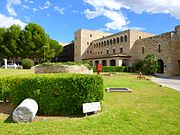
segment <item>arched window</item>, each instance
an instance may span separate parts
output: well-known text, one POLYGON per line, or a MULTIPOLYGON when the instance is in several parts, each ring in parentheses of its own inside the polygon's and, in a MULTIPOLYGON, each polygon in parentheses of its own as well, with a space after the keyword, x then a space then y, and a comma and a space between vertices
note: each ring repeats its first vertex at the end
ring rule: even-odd
POLYGON ((121 42, 123 42, 123 36, 121 36, 120 39, 121 42))
POLYGON ((99 41, 99 48, 101 44, 99 41))
POLYGON ((110 39, 110 45, 112 45, 112 39, 110 39))
POLYGON ((117 45, 119 42, 119 37, 117 37, 117 45))
POLYGON ((109 45, 109 40, 107 40, 107 45, 109 45))
POLYGON ((104 46, 106 46, 106 41, 104 41, 104 46))
POLYGON ((94 44, 94 49, 96 46, 96 44, 94 44))
POLYGON ((103 46, 103 42, 101 42, 101 48, 103 46))
POLYGON ((125 42, 127 42, 127 35, 125 35, 124 38, 125 42))
POLYGON ((107 66, 107 61, 106 60, 102 60, 102 64, 103 66, 107 66))
POLYGON ((98 47, 98 43, 96 43, 96 49, 98 47))
POLYGON ((116 44, 116 40, 117 39, 113 38, 113 44, 116 44))
POLYGON ((116 60, 112 59, 111 61, 110 59, 110 66, 116 66, 116 60))
POLYGON ((95 62, 95 65, 100 63, 99 62, 97 59, 95 62))

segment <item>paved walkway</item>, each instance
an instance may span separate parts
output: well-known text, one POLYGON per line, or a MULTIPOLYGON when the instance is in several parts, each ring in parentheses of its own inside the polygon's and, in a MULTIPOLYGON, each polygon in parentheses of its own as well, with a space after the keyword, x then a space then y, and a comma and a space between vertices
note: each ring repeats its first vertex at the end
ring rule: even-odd
POLYGON ((180 91, 180 77, 155 77, 157 78, 152 78, 152 81, 161 85, 171 88, 175 90, 180 91))

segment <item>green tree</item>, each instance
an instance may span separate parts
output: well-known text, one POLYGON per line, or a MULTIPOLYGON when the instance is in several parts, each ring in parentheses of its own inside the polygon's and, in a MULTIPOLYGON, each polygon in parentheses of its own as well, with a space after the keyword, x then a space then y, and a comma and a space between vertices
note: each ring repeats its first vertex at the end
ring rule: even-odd
POLYGON ((148 74, 155 74, 157 70, 158 66, 157 60, 154 54, 149 54, 144 58, 142 68, 143 73, 148 74))
POLYGON ((44 29, 40 26, 37 24, 33 23, 29 23, 25 28, 23 31, 23 34, 22 39, 24 43, 23 50, 23 55, 27 57, 32 59, 35 58, 43 58, 44 50, 43 46, 48 46, 50 40, 48 35, 46 34, 44 29))
POLYGON ((1 27, 1 31, 4 31, 4 33, 5 34, 1 33, 3 34, 0 34, 4 36, 1 36, 1 48, 3 52, 4 57, 10 58, 10 57, 15 59, 16 57, 20 55, 21 46, 20 48, 21 42, 20 37, 21 31, 21 27, 18 25, 12 25, 12 26, 6 29, 6 31, 5 29, 3 30, 1 27))
POLYGON ((56 40, 50 39, 43 28, 37 24, 33 23, 29 23, 22 31, 21 27, 18 25, 12 25, 11 27, 7 28, 0 28, 0 59, 5 58, 14 58, 15 61, 18 57, 24 58, 28 58, 32 59, 36 58, 43 59, 44 55, 44 50, 46 51, 46 55, 48 60, 52 59, 53 58, 59 54, 61 52, 63 48, 62 47, 56 40))
POLYGON ((0 28, 0 59, 1 59, 5 57, 5 53, 4 48, 5 47, 4 42, 4 37, 7 29, 5 28, 0 28))
POLYGON ((62 45, 59 44, 56 40, 50 39, 49 46, 48 44, 47 48, 43 48, 46 49, 45 54, 46 52, 45 56, 46 54, 46 59, 49 60, 50 60, 55 57, 59 55, 62 51, 63 49, 62 45))

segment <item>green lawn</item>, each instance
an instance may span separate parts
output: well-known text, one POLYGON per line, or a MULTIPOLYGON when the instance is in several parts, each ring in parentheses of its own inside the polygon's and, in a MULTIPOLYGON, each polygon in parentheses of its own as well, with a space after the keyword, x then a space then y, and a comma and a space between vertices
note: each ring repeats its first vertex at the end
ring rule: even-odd
POLYGON ((34 74, 34 70, 32 68, 31 70, 25 69, 4 69, 0 68, 0 77, 13 76, 17 75, 21 75, 34 74))
MULTIPOLYGON (((108 76, 104 76, 104 83, 105 87, 128 87, 134 90, 132 93, 105 93, 103 102, 102 107, 102 111, 96 115, 92 115, 87 117, 76 118, 62 117, 47 119, 39 121, 36 121, 30 124, 26 124, 6 123, 5 121, 9 115, 0 114, 0 134, 4 135, 9 134, 23 134, 21 135, 30 134, 48 134, 57 134, 82 135, 80 134, 89 135, 120 135, 118 134, 127 135, 180 135, 180 92, 164 87, 159 87, 159 85, 155 84, 148 80, 140 80, 136 79, 136 75, 132 74, 125 73, 121 73, 112 77, 108 76)), ((11 74, 29 74, 33 73, 33 70, 18 70, 17 73, 16 70, 6 70, 6 74, 1 68, 0 72, 0 76, 7 76, 11 74)))

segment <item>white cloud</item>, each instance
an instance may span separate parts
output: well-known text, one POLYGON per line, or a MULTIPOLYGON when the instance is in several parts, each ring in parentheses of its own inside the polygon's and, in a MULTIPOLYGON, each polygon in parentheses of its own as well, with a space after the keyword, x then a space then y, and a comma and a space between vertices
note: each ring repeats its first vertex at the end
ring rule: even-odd
POLYGON ((71 12, 76 14, 80 12, 76 10, 72 10, 71 12))
POLYGON ((38 10, 37 8, 36 8, 32 8, 32 10, 34 13, 39 11, 38 10))
POLYGON ((22 5, 21 7, 24 9, 29 9, 31 8, 27 5, 22 5))
MULTIPOLYGON (((141 13, 145 12, 153 14, 161 13, 165 14, 169 14, 175 18, 178 19, 180 19, 180 1, 178 0, 170 0, 172 1, 166 0, 150 0, 152 1, 146 0, 138 0, 134 1, 128 0, 127 1, 123 0, 124 5, 126 5, 131 10, 135 12, 136 13, 141 13)), ((121 2, 120 0, 117 1, 121 2)))
POLYGON ((44 8, 47 9, 52 5, 49 1, 46 1, 44 4, 44 8))
POLYGON ((29 1, 30 4, 34 3, 34 1, 29 1))
POLYGON ((31 22, 31 18, 27 16, 25 16, 26 22, 31 22))
POLYGON ((44 8, 41 6, 39 6, 39 9, 43 10, 44 8))
MULTIPOLYGON (((99 16, 104 16, 111 20, 112 21, 106 24, 105 25, 105 26, 107 30, 111 29, 116 30, 114 29, 121 30, 129 27, 126 26, 130 23, 129 22, 127 17, 125 17, 125 16, 121 10, 121 9, 126 8, 124 9, 130 10, 138 14, 140 14, 146 12, 152 14, 162 13, 165 14, 169 14, 175 18, 178 19, 180 19, 180 0, 170 0, 172 1, 166 0, 121 0, 101 0, 103 1, 97 0, 84 0, 84 2, 91 5, 94 9, 95 10, 90 10, 88 9, 84 10, 84 14, 85 14, 87 19, 92 19, 99 16)), ((138 29, 142 29, 144 28, 134 27, 133 28, 138 29)))
POLYGON ((54 10, 61 14, 64 14, 64 8, 60 8, 56 6, 55 5, 54 10))
POLYGON ((49 17, 51 15, 47 13, 46 15, 49 17))
POLYGON ((14 24, 19 25, 23 28, 27 25, 19 19, 16 19, 12 17, 8 17, 2 14, 0 14, 0 27, 9 27, 14 24))
POLYGON ((14 9, 13 6, 14 5, 20 5, 21 4, 21 0, 7 0, 7 2, 6 7, 9 14, 13 16, 17 16, 17 14, 14 9))

